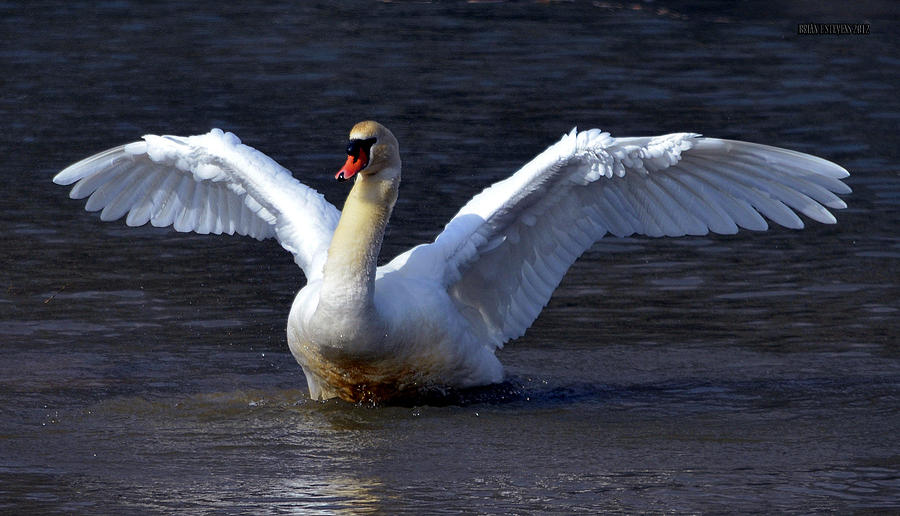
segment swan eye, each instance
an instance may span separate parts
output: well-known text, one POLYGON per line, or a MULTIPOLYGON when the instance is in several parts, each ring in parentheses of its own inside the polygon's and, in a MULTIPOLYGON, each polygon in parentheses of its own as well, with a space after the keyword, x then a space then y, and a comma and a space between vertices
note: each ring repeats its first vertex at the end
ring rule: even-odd
POLYGON ((371 147, 376 142, 377 138, 370 138, 368 139, 351 139, 348 144, 347 149, 347 154, 355 159, 359 158, 361 149, 365 156, 369 156, 371 147))

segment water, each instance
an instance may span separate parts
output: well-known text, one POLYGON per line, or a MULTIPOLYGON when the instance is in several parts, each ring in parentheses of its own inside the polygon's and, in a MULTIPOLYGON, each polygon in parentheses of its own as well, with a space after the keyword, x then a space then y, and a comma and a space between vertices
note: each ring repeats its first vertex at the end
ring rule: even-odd
POLYGON ((0 511, 14 513, 257 513, 836 512, 900 509, 900 350, 897 339, 900 180, 898 176, 898 41, 890 2, 869 2, 844 13, 808 3, 672 10, 659 3, 445 4, 342 3, 340 7, 194 4, 179 6, 123 2, 1 3, 3 93, 0 99, 2 288, 0 300, 0 511), (680 239, 611 239, 600 242, 577 263, 529 334, 499 352, 510 377, 506 384, 443 403, 375 408, 309 400, 301 371, 286 349, 286 312, 304 277, 276 243, 102 223, 49 181, 55 172, 79 158, 148 133, 196 134, 218 125, 268 153, 339 205, 347 187, 332 181, 351 124, 372 117, 391 127, 403 145, 404 183, 384 248, 385 258, 431 238, 470 196, 518 167, 577 124, 625 136, 682 131, 775 144, 821 155, 849 168, 854 191, 836 226, 680 239), (796 37, 796 24, 814 21, 869 22, 869 36, 796 37))

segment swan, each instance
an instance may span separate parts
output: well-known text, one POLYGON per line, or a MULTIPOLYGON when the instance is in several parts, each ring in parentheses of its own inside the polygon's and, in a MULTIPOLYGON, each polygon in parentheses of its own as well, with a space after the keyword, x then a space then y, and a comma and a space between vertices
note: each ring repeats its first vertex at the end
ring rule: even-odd
POLYGON ((101 221, 116 220, 127 214, 126 225, 172 226, 182 232, 248 235, 257 239, 275 238, 293 257, 308 279, 291 306, 286 327, 290 351, 303 369, 311 398, 377 402, 434 389, 471 387, 501 382, 504 371, 494 352, 509 340, 521 337, 542 310, 572 262, 603 235, 681 236, 768 229, 764 216, 787 228, 804 227, 796 212, 824 224, 837 222, 829 210, 847 207, 837 195, 852 192, 841 180, 850 174, 839 165, 808 154, 759 144, 702 137, 693 133, 617 138, 599 130, 571 131, 508 178, 490 186, 466 203, 432 242, 416 246, 378 268, 377 262, 386 226, 397 197, 401 174, 400 146, 392 132, 374 120, 356 123, 350 132, 346 162, 334 178, 353 183, 341 212, 269 157, 219 129, 190 137, 145 135, 142 140, 102 152, 67 167, 52 179, 59 185, 74 184, 69 197, 86 200, 87 211, 100 211, 101 221))

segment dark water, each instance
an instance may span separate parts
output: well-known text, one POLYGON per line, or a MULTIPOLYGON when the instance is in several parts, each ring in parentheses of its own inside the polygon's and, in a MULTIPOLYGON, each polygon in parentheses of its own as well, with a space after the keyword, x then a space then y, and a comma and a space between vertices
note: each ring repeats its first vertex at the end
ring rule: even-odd
POLYGON ((660 2, 429 4, 358 2, 287 7, 215 2, 181 7, 121 2, 0 3, 1 46, 0 233, 0 513, 210 512, 252 513, 833 512, 900 510, 900 349, 898 341, 900 232, 899 51, 896 8, 891 2, 860 3, 846 11, 809 4, 753 3, 718 11, 701 3, 686 11, 660 2), (56 171, 80 158, 147 133, 195 134, 220 126, 274 157, 339 205, 347 187, 332 182, 350 125, 366 117, 381 120, 395 131, 403 145, 404 183, 385 246, 386 258, 432 237, 471 195, 514 170, 572 127, 599 127, 621 136, 686 131, 779 145, 824 156, 850 169, 853 192, 836 225, 702 238, 604 240, 579 260, 531 331, 501 352, 510 382, 448 405, 375 408, 309 401, 302 372, 287 351, 285 317, 303 276, 276 243, 102 223, 49 180, 56 171), (797 22, 871 23, 869 36, 796 36, 797 22))

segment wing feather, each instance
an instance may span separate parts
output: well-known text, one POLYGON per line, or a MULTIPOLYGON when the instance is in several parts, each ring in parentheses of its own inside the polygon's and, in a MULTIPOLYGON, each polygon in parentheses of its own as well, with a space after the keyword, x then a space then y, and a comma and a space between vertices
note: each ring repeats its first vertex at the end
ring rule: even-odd
POLYGON ((781 201, 792 208, 821 223, 832 224, 836 222, 833 216, 821 205, 803 193, 808 190, 809 181, 800 176, 795 176, 787 174, 778 178, 769 176, 752 164, 740 161, 733 164, 733 167, 723 167, 720 172, 734 181, 749 184, 760 190, 769 192, 772 197, 781 201))
POLYGON ((728 214, 727 206, 734 202, 733 198, 716 189, 704 188, 702 184, 693 183, 694 179, 687 175, 675 176, 661 175, 659 179, 661 185, 671 191, 681 192, 683 201, 682 205, 693 214, 714 233, 725 234, 732 234, 737 232, 738 228, 734 221, 735 217, 728 214))
POLYGON ((177 231, 182 232, 189 232, 195 229, 192 211, 194 211, 193 203, 197 183, 191 176, 185 175, 182 180, 176 193, 175 198, 179 202, 176 209, 177 213, 172 227, 177 231))
POLYGON ((474 330, 488 342, 500 348, 507 340, 520 336, 531 325, 574 260, 604 234, 664 236, 703 235, 712 232, 732 235, 741 227, 754 230, 767 230, 766 217, 787 228, 804 227, 795 211, 823 223, 836 222, 827 208, 838 209, 847 206, 837 195, 851 192, 841 180, 849 174, 843 168, 826 160, 790 150, 744 142, 705 138, 689 133, 617 139, 597 130, 578 132, 574 130, 508 178, 489 187, 466 204, 432 243, 414 248, 385 266, 386 271, 440 281, 474 330))
POLYGON ((133 227, 143 225, 149 222, 153 205, 153 197, 154 193, 164 181, 166 176, 163 171, 151 169, 147 174, 147 178, 144 184, 139 188, 134 191, 137 196, 133 206, 126 219, 126 224, 133 227))
POLYGON ((177 195, 181 182, 191 180, 182 174, 170 174, 160 191, 159 207, 155 214, 151 216, 151 224, 157 227, 166 227, 173 224, 180 205, 177 195))
POLYGON ((85 209, 100 212, 101 221, 115 220, 127 215, 126 223, 132 227, 149 223, 158 227, 173 226, 176 231, 187 232, 248 235, 258 239, 275 238, 291 253, 308 278, 320 276, 331 237, 339 217, 339 211, 318 193, 295 180, 289 172, 263 153, 241 143, 235 135, 215 129, 208 134, 188 137, 146 135, 141 141, 109 149, 69 166, 54 177, 54 182, 64 185, 74 184, 70 196, 74 199, 88 198, 85 209))

